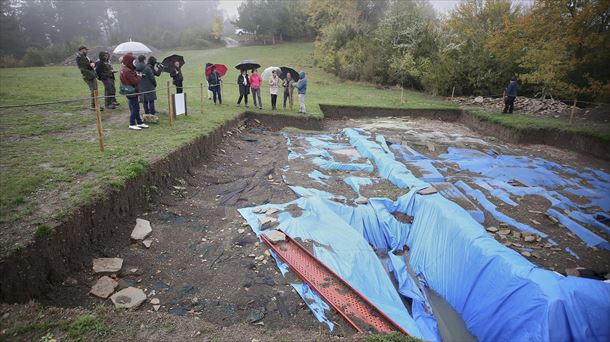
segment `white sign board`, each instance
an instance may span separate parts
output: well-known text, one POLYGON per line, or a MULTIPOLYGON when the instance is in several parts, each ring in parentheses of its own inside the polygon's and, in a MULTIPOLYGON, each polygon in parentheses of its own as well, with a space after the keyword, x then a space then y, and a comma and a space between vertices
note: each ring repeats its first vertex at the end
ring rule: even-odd
POLYGON ((181 115, 186 114, 186 98, 184 93, 178 93, 174 95, 174 111, 175 115, 181 115))

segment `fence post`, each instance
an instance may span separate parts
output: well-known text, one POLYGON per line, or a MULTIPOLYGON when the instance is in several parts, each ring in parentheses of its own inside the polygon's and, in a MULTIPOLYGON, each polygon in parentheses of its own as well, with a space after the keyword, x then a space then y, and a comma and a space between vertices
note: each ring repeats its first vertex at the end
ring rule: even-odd
POLYGON ((574 119, 575 115, 576 106, 577 102, 577 99, 575 99, 573 104, 570 116, 569 123, 572 124, 573 124, 574 119))
POLYGON ((167 85, 168 101, 168 113, 169 123, 170 127, 173 126, 172 106, 171 97, 171 92, 170 83, 171 82, 167 81, 167 85))
POLYGON ((454 85, 452 89, 451 99, 452 101, 454 97, 455 87, 454 85))
POLYGON ((94 90, 94 99, 96 114, 96 125, 98 134, 99 146, 101 152, 104 152, 104 138, 102 124, 101 117, 100 104, 98 96, 98 89, 94 90))
POLYGON ((204 92, 203 83, 200 83, 201 89, 201 98, 200 109, 202 115, 203 113, 203 108, 204 96, 204 92))

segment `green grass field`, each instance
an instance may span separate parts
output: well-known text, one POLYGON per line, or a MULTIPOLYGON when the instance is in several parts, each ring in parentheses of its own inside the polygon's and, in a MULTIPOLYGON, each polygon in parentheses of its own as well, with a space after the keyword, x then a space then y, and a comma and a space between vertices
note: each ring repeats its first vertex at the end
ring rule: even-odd
MULTIPOLYGON (((306 101, 309 115, 321 117, 319 103, 404 108, 456 108, 449 102, 420 93, 405 91, 406 103, 400 104, 400 89, 381 89, 371 84, 341 80, 313 66, 312 43, 294 43, 274 46, 263 46, 197 51, 180 51, 187 61, 183 71, 188 95, 189 116, 180 116, 170 129, 167 119, 167 96, 165 86, 170 77, 166 72, 159 78, 157 109, 161 111, 160 123, 144 131, 128 131, 128 111, 125 97, 118 98, 122 104, 119 109, 103 112, 106 151, 102 154, 98 149, 94 113, 87 109, 88 102, 0 110, 0 222, 3 226, 18 225, 24 234, 31 234, 40 225, 60 220, 73 206, 92 202, 103 193, 101 187, 108 184, 119 188, 130 178, 146 171, 148 164, 197 137, 208 133, 243 110, 235 106, 238 91, 235 84, 238 73, 232 66, 244 59, 254 59, 263 67, 289 65, 308 74, 308 92, 306 101), (206 62, 226 64, 231 69, 225 77, 224 106, 213 106, 206 93, 203 113, 200 112, 200 83, 204 83, 203 68, 206 62)), ((54 66, 36 68, 0 69, 0 105, 34 103, 88 97, 88 90, 75 66, 54 66)), ((270 110, 270 101, 265 82, 263 90, 264 111, 270 110)), ((297 115, 298 103, 291 114, 297 115)), ((6 247, 6 241, 2 241, 2 249, 6 247)))
MULTIPOLYGON (((187 61, 183 71, 188 94, 189 115, 179 117, 170 129, 167 119, 167 97, 165 85, 171 79, 166 72, 159 79, 157 109, 161 111, 160 123, 144 131, 128 131, 128 111, 125 97, 119 97, 122 106, 115 110, 103 112, 106 151, 99 153, 95 125, 95 114, 87 109, 88 102, 0 110, 0 141, 2 153, 0 160, 0 219, 3 225, 18 224, 33 229, 40 224, 60 220, 72 206, 92 202, 102 193, 101 187, 107 183, 120 188, 126 180, 145 171, 150 162, 163 157, 173 150, 197 137, 208 133, 243 110, 235 106, 238 92, 235 84, 238 73, 232 66, 244 59, 256 59, 263 67, 288 65, 307 72, 309 79, 307 102, 309 115, 322 117, 318 103, 417 108, 452 108, 449 103, 415 92, 406 92, 407 103, 400 105, 400 91, 377 89, 374 85, 355 82, 344 82, 312 66, 312 43, 291 44, 196 51, 180 51, 187 61), (208 62, 227 64, 231 70, 225 75, 224 106, 213 106, 205 95, 203 113, 200 112, 200 83, 204 83, 203 66, 208 62)), ((88 90, 75 65, 34 68, 0 69, 0 105, 44 102, 88 97, 88 90)), ((263 94, 264 111, 270 108, 269 92, 264 88, 263 94)), ((291 115, 297 115, 298 103, 291 115)))

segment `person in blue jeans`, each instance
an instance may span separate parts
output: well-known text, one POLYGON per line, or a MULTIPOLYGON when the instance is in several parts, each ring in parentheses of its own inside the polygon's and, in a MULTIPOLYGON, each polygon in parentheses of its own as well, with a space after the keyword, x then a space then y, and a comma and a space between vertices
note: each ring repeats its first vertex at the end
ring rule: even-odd
MULTIPOLYGON (((139 93, 139 85, 141 78, 135 71, 135 56, 128 54, 123 57, 122 63, 123 63, 120 75, 121 84, 124 86, 132 86, 134 89, 134 93, 139 93)), ((129 129, 136 130, 140 130, 144 128, 148 128, 148 125, 144 124, 139 113, 139 102, 138 95, 125 94, 128 101, 130 112, 130 120, 129 129)))
POLYGON ((218 97, 218 101, 219 105, 222 105, 221 88, 220 84, 221 82, 220 76, 216 70, 216 66, 212 65, 210 74, 208 78, 209 90, 212 91, 214 104, 216 104, 217 99, 218 97))

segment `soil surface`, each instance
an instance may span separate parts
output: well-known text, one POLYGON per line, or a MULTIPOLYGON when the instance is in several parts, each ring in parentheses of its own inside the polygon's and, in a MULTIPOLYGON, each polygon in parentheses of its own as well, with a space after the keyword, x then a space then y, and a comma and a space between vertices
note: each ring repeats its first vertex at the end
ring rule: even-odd
MULTIPOLYGON (((349 339, 361 339, 353 334, 354 330, 336 316, 330 316, 336 327, 331 334, 324 324, 319 323, 302 300, 289 284, 297 279, 292 275, 283 277, 264 246, 236 210, 268 203, 285 203, 297 198, 288 185, 321 189, 336 195, 338 201, 354 206, 357 196, 395 198, 407 192, 380 178, 376 169, 372 174, 363 171, 328 171, 314 165, 309 158, 288 159, 289 150, 303 154, 302 137, 328 133, 331 143, 348 144, 347 139, 334 136, 343 127, 358 127, 383 135, 389 142, 406 142, 418 152, 433 157, 446 152, 448 146, 490 149, 506 154, 538 156, 573 168, 592 167, 608 170, 609 163, 547 146, 511 146, 494 138, 484 137, 460 124, 409 118, 410 117, 328 121, 323 132, 269 131, 256 120, 248 119, 245 124, 227 133, 214 153, 189 170, 189 177, 174 180, 174 185, 153 198, 149 210, 138 215, 150 221, 152 245, 147 249, 142 242, 134 242, 128 237, 134 225, 123 225, 119 229, 123 237, 119 242, 102 248, 98 257, 123 257, 124 263, 120 272, 112 276, 119 281, 119 289, 130 286, 144 289, 149 299, 135 312, 125 312, 112 307, 112 302, 91 296, 88 292, 99 277, 89 269, 74 274, 55 286, 39 302, 25 305, 0 305, 0 339, 36 340, 50 332, 61 338, 67 334, 59 325, 40 329, 17 329, 28 322, 48 320, 57 322, 87 313, 96 315, 110 328, 104 332, 104 340, 326 340, 347 336, 349 339), (337 176, 319 181, 308 176, 314 169, 328 176, 349 174, 373 179, 373 184, 361 186, 359 194, 337 176), (153 297, 161 301, 157 312, 150 302, 153 297), (292 139, 288 147, 286 137, 292 139)), ((538 222, 534 227, 547 234, 558 243, 557 247, 547 246, 545 239, 524 242, 523 237, 513 234, 514 229, 498 222, 485 212, 485 226, 511 230, 510 235, 489 234, 520 253, 530 248, 529 261, 562 274, 566 268, 582 266, 603 274, 610 270, 610 252, 588 248, 566 229, 560 227, 543 214, 551 203, 539 196, 521 197, 518 207, 508 208, 481 189, 499 209, 520 222, 532 224, 532 220, 538 222), (579 260, 564 250, 567 246, 580 256, 579 260)), ((449 171, 444 175, 456 182, 467 174, 449 171)), ((345 153, 333 154, 337 160, 348 161, 345 153)), ((364 157, 350 161, 354 163, 365 163, 364 157)), ((590 227, 587 227, 607 239, 609 237, 590 227)), ((300 210, 292 210, 293 217, 300 215, 300 210)), ((96 335, 86 334, 86 339, 96 339, 96 335)), ((576 201, 573 195, 563 194, 576 201)), ((411 170, 419 177, 419 170, 411 170)))

